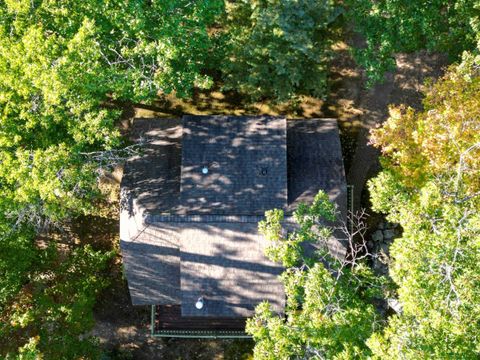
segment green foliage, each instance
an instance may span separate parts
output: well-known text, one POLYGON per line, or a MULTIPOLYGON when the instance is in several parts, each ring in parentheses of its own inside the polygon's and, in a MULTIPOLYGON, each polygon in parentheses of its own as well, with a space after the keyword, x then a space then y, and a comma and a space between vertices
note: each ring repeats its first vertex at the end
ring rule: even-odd
POLYGON ((297 230, 286 236, 282 225, 283 215, 280 210, 274 210, 266 213, 267 219, 259 225, 260 230, 272 244, 266 254, 273 260, 280 260, 287 267, 281 278, 284 285, 287 301, 284 318, 272 312, 269 304, 265 302, 258 306, 254 317, 247 321, 247 330, 255 339, 254 358, 259 359, 325 358, 330 359, 350 359, 370 356, 370 352, 365 342, 377 327, 377 314, 371 300, 381 295, 383 279, 375 277, 369 268, 362 263, 348 264, 345 260, 333 258, 324 250, 319 253, 321 260, 311 261, 302 256, 300 242, 305 241, 325 241, 331 234, 331 229, 322 225, 322 221, 334 219, 335 210, 325 193, 319 192, 311 206, 301 205, 294 216, 298 224, 297 230))
POLYGON ((24 287, 10 302, 10 306, 1 313, 0 338, 0 346, 3 354, 12 356, 18 352, 21 358, 31 358, 29 354, 41 355, 49 359, 67 358, 71 359, 84 357, 91 358, 98 356, 98 350, 94 338, 84 334, 92 328, 94 323, 92 311, 96 296, 108 283, 103 273, 111 257, 110 253, 96 252, 88 246, 74 250, 65 260, 53 249, 37 250, 42 256, 38 267, 30 269, 29 276, 30 280, 24 287))
POLYGON ((19 8, 17 2, 3 4, 1 12, 5 26, 5 33, 9 36, 22 37, 40 26, 47 38, 57 45, 56 51, 63 51, 71 40, 82 33, 82 27, 90 27, 92 47, 84 52, 70 48, 89 62, 87 70, 92 67, 92 71, 82 74, 82 66, 75 72, 90 79, 94 86, 84 86, 83 90, 98 91, 103 97, 106 89, 114 98, 139 99, 155 95, 158 90, 166 92, 175 90, 180 93, 186 93, 195 85, 200 86, 210 81, 201 73, 209 48, 210 41, 206 28, 215 22, 216 16, 222 12, 223 2, 219 0, 190 2, 185 0, 177 0, 168 2, 131 0, 120 2, 104 2, 96 0, 78 1, 69 0, 61 2, 41 1, 32 2, 22 1, 23 7, 19 8), (105 71, 100 72, 94 71, 100 67, 105 71))
POLYGON ((65 218, 95 212, 95 201, 99 195, 97 184, 101 168, 107 167, 119 160, 109 158, 122 144, 116 123, 121 113, 119 104, 153 99, 159 91, 185 96, 195 87, 204 88, 211 84, 211 79, 203 73, 211 49, 211 38, 207 31, 223 10, 223 0, 189 1, 185 0, 165 1, 129 0, 125 1, 71 0, 60 1, 40 0, 0 1, 0 318, 0 346, 2 354, 26 359, 43 357, 53 359, 91 358, 98 356, 95 341, 84 334, 93 326, 92 310, 96 294, 106 285, 102 273, 109 255, 95 252, 88 247, 75 250, 72 254, 57 254, 54 240, 46 240, 47 248, 42 250, 35 241, 37 233, 53 223, 59 225, 65 218))
POLYGON ((237 90, 253 99, 268 97, 281 101, 290 99, 297 95, 304 94, 325 97, 327 68, 331 53, 333 23, 341 11, 332 0, 303 0, 299 1, 285 0, 258 0, 252 1, 242 0, 229 3, 227 10, 228 15, 227 30, 227 50, 228 60, 224 65, 225 88, 237 90))
POLYGON ((480 257, 480 161, 480 117, 478 111, 480 104, 480 74, 479 69, 480 59, 466 54, 463 64, 450 68, 445 76, 426 91, 424 111, 416 112, 410 109, 403 111, 393 110, 391 116, 382 128, 374 131, 372 135, 373 143, 382 149, 385 157, 383 162, 384 170, 370 182, 371 199, 374 209, 388 213, 389 220, 400 223, 403 229, 403 237, 396 239, 390 250, 393 261, 390 267, 390 275, 398 286, 398 296, 403 309, 402 313, 390 319, 388 326, 382 334, 378 333, 369 340, 369 345, 377 357, 383 359, 453 358, 474 359, 480 355, 480 342, 478 338, 480 331, 480 274, 478 268, 480 257))
POLYGON ((46 224, 60 221, 70 216, 94 211, 93 202, 98 195, 96 170, 104 164, 88 154, 110 150, 121 145, 119 133, 114 125, 121 112, 115 109, 113 101, 135 101, 151 99, 159 91, 185 94, 195 86, 208 86, 210 79, 201 73, 207 55, 210 40, 206 29, 223 7, 222 1, 200 1, 192 5, 189 1, 149 2, 132 0, 123 2, 79 1, 7 1, 0 4, 0 231, 0 308, 2 315, 1 340, 4 346, 25 346, 20 357, 27 358, 37 350, 49 358, 75 358, 95 352, 94 342, 83 335, 93 325, 92 308, 96 293, 105 285, 99 271, 105 267, 106 256, 86 248, 78 250, 65 261, 52 257, 52 250, 41 250, 34 244, 35 230, 42 230, 46 224))
POLYGON ((364 48, 356 49, 354 53, 357 60, 366 70, 371 83, 382 80, 384 72, 395 67, 393 55, 400 52, 409 52, 424 49, 449 53, 452 58, 457 59, 464 50, 474 50, 480 38, 480 6, 477 0, 422 0, 418 1, 404 0, 382 0, 378 1, 362 0, 349 0, 347 15, 354 24, 354 29, 365 38, 366 42, 364 48))
POLYGON ((114 124, 121 113, 112 106, 115 100, 135 101, 152 99, 159 91, 169 92, 174 91, 183 96, 195 86, 208 86, 211 80, 201 73, 206 61, 210 44, 207 27, 223 9, 223 1, 199 1, 192 5, 190 1, 149 2, 141 1, 107 2, 90 0, 86 1, 10 1, 0 4, 0 180, 2 195, 10 204, 10 211, 22 218, 22 213, 35 211, 38 216, 58 220, 70 213, 90 212, 89 204, 96 195, 96 165, 83 154, 93 151, 109 150, 120 145, 119 133, 114 124))
MULTIPOLYGON (((22 286, 27 282, 30 269, 37 265, 40 257, 40 253, 32 244, 32 231, 10 233, 9 236, 4 236, 0 243, 0 312, 3 310, 5 305, 18 293, 22 286)), ((8 232, 7 226, 2 226, 0 231, 3 235, 8 232)))
POLYGON ((272 244, 266 248, 266 255, 275 262, 280 262, 286 267, 291 267, 307 260, 303 256, 303 249, 301 245, 304 242, 326 241, 331 234, 331 230, 326 227, 314 228, 314 225, 318 223, 321 219, 331 221, 335 220, 335 206, 329 201, 328 196, 323 192, 319 192, 315 197, 311 206, 300 204, 294 214, 294 219, 300 227, 300 231, 287 233, 283 228, 282 223, 284 216, 283 211, 279 209, 268 210, 265 214, 265 220, 259 222, 259 232, 272 244))

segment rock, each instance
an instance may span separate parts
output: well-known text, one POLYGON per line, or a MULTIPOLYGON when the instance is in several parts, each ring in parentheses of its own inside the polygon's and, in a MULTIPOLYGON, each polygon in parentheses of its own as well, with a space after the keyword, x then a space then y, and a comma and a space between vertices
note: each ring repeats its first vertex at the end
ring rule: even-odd
POLYGON ((376 273, 385 275, 388 274, 388 268, 379 258, 375 257, 374 256, 372 265, 373 269, 376 273))
POLYGON ((383 237, 385 240, 389 240, 393 239, 396 235, 395 231, 392 229, 388 229, 383 231, 383 237))
POLYGON ((399 314, 402 313, 403 308, 400 302, 396 299, 389 298, 388 300, 387 298, 388 306, 392 309, 397 313, 399 314))
POLYGON ((378 242, 382 241, 384 237, 381 230, 379 230, 375 231, 372 235, 372 240, 376 242, 378 242))
POLYGON ((389 255, 389 244, 383 243, 382 243, 380 247, 382 252, 387 255, 389 255))

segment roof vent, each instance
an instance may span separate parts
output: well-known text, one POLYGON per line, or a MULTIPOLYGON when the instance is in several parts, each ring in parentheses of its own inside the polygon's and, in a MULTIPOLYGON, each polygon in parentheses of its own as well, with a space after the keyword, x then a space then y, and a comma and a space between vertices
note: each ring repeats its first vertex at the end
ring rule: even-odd
POLYGON ((196 303, 195 304, 196 309, 201 310, 204 306, 204 301, 203 297, 199 297, 196 303))
POLYGON ((261 176, 267 176, 268 174, 268 167, 260 167, 256 170, 258 170, 258 175, 261 176))

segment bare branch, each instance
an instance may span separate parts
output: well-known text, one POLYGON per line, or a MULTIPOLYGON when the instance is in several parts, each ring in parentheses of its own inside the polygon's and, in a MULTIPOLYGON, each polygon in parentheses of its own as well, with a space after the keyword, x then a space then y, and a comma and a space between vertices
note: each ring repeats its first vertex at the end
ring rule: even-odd
POLYGON ((141 139, 135 144, 119 149, 113 149, 100 151, 88 152, 83 152, 79 154, 84 156, 87 161, 98 164, 99 168, 99 173, 104 170, 111 169, 120 164, 124 162, 129 158, 133 156, 141 154, 141 149, 145 144, 150 143, 143 138, 139 138, 141 139))

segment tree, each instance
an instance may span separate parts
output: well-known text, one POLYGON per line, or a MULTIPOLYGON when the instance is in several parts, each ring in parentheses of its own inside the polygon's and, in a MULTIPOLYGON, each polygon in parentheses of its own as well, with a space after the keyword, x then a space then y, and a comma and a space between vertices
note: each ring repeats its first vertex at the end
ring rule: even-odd
MULTIPOLYGON (((38 265, 40 257, 40 251, 32 245, 32 232, 25 231, 23 232, 10 232, 9 236, 4 236, 0 242, 0 313, 4 310, 6 306, 28 280, 30 270, 38 265)), ((0 224, 0 233, 4 234, 8 233, 10 229, 4 224, 0 224)))
POLYGON ((0 314, 0 348, 3 355, 11 356, 17 353, 33 353, 35 358, 58 359, 95 358, 99 356, 99 350, 93 337, 85 334, 94 327, 93 308, 97 294, 109 283, 103 273, 112 254, 93 251, 90 246, 75 250, 66 260, 61 260, 58 253, 52 248, 46 251, 40 252, 39 266, 30 269, 29 273, 30 281, 9 302, 9 307, 0 314))
POLYGON ((96 351, 94 342, 84 334, 92 327, 92 307, 96 294, 106 284, 100 272, 106 265, 107 255, 81 247, 70 254, 57 254, 53 240, 48 241, 48 249, 40 249, 35 242, 36 236, 53 225, 61 226, 64 219, 95 212, 95 201, 100 197, 97 183, 102 170, 122 158, 123 145, 116 123, 121 114, 120 104, 126 102, 149 101, 160 91, 167 93, 174 91, 180 96, 188 94, 195 87, 208 87, 212 81, 204 73, 210 49, 209 27, 223 11, 223 0, 186 1, 145 1, 141 0, 111 1, 88 0, 84 1, 8 0, 0 3, 0 318, 0 340, 3 357, 5 348, 10 355, 31 358, 43 355, 48 358, 74 358, 91 357, 96 351))
POLYGON ((112 100, 135 101, 151 99, 160 91, 185 94, 195 86, 208 86, 211 80, 202 74, 209 49, 208 27, 222 9, 222 1, 202 1, 193 3, 183 0, 164 2, 126 1, 122 2, 76 1, 55 2, 22 0, 5 2, 0 7, 0 181, 3 189, 3 195, 12 205, 11 211, 20 215, 25 208, 36 209, 41 217, 59 219, 69 212, 88 212, 92 197, 96 196, 96 165, 81 153, 97 150, 109 150, 120 145, 119 133, 114 125, 121 112, 112 106, 112 100))
POLYGON ((365 46, 354 50, 356 61, 365 68, 371 83, 382 80, 385 71, 392 70, 395 66, 394 54, 401 52, 410 52, 423 49, 434 51, 444 52, 450 55, 451 59, 457 60, 465 50, 474 50, 478 41, 480 41, 480 22, 478 1, 474 0, 423 0, 419 1, 399 0, 382 0, 378 1, 360 0, 348 0, 347 16, 354 25, 354 30, 365 38, 366 42, 365 46))
POLYGON ((480 259, 480 161, 480 115, 479 111, 480 101, 480 57, 466 54, 462 64, 450 67, 445 76, 426 90, 423 111, 416 112, 411 109, 393 108, 390 117, 383 127, 372 132, 372 143, 383 151, 383 171, 369 183, 372 203, 375 210, 387 213, 390 221, 399 222, 403 229, 403 236, 395 241, 390 250, 392 261, 389 274, 398 286, 398 298, 403 309, 401 313, 389 319, 389 323, 384 332, 375 334, 369 341, 369 345, 377 358, 431 358, 448 359, 452 358, 473 359, 480 355, 480 342, 478 338, 480 331, 480 289, 478 263, 480 259))
POLYGON ((334 30, 333 24, 340 12, 340 8, 335 6, 332 0, 304 0, 300 1, 282 0, 260 0, 250 1, 243 0, 228 3, 227 12, 228 16, 227 27, 227 60, 223 66, 225 88, 236 90, 255 99, 266 97, 281 101, 290 99, 297 95, 305 94, 320 97, 325 96, 328 62, 331 57, 332 34, 334 30))
MULTIPOLYGON (((335 216, 335 209, 325 193, 321 192, 315 197, 312 206, 300 205, 294 216, 297 225, 297 230, 287 233, 282 224, 284 213, 280 210, 267 211, 265 220, 259 223, 260 232, 272 243, 267 249, 267 256, 275 261, 281 261, 286 268, 281 276, 287 299, 284 317, 273 313, 268 303, 264 302, 256 308, 255 316, 247 321, 247 330, 255 339, 254 358, 260 359, 322 358, 341 359, 364 357, 370 354, 365 342, 376 328, 380 326, 378 313, 372 303, 373 299, 383 295, 383 279, 375 277, 364 261, 366 257, 364 241, 353 243, 352 233, 349 237, 351 259, 338 259, 331 256, 325 248, 311 258, 302 252, 302 243, 306 241, 324 243, 332 234, 332 229, 324 225, 325 220, 333 220, 335 216)), ((354 231, 363 239, 365 225, 360 216, 354 231)))

